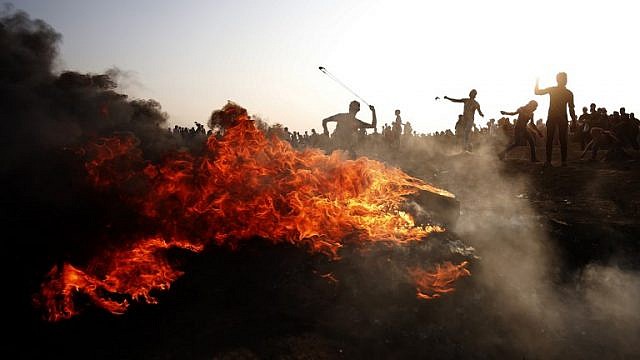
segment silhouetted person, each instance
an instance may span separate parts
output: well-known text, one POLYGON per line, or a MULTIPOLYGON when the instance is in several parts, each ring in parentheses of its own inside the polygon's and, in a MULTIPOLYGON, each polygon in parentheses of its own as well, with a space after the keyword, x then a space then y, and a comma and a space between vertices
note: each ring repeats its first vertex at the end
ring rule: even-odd
POLYGON ((412 126, 411 126, 410 122, 406 122, 404 125, 403 130, 403 134, 406 136, 412 136, 413 132, 412 126))
POLYGON ((533 100, 513 112, 500 111, 502 115, 509 115, 511 116, 518 115, 515 126, 514 138, 514 142, 497 155, 503 160, 507 152, 518 146, 522 146, 528 144, 530 148, 530 158, 531 162, 537 162, 535 146, 535 141, 527 126, 530 124, 531 128, 535 130, 540 137, 544 137, 534 123, 533 117, 534 111, 537 109, 538 103, 533 100))
MULTIPOLYGON (((464 122, 463 115, 459 114, 461 115, 458 115, 458 119, 455 124, 454 129, 454 133, 456 137, 455 141, 456 145, 456 146, 460 146, 460 143, 463 137, 464 127, 464 122)), ((464 145, 463 143, 463 147, 464 149, 464 145)))
POLYGON ((591 103, 590 106, 589 113, 587 116, 581 115, 578 119, 578 127, 580 132, 580 136, 581 150, 585 149, 586 145, 591 139, 590 130, 594 127, 599 126, 600 115, 596 107, 596 103, 591 103))
POLYGON ((484 117, 484 116, 480 108, 480 104, 474 99, 477 95, 477 91, 474 89, 472 89, 469 94, 469 98, 457 99, 451 98, 445 95, 444 98, 452 102, 460 103, 464 103, 463 118, 462 124, 460 124, 463 131, 463 146, 464 150, 470 151, 471 147, 469 143, 469 136, 474 126, 474 119, 475 111, 477 110, 480 116, 484 117))
POLYGON ((635 150, 640 150, 640 145, 638 142, 638 136, 639 128, 638 130, 637 120, 633 114, 626 113, 624 106, 620 110, 620 118, 619 122, 615 124, 612 121, 611 128, 615 134, 620 140, 623 146, 629 145, 635 150))
POLYGON ((640 120, 636 119, 634 113, 629 113, 630 119, 630 123, 632 126, 630 133, 630 138, 631 136, 634 140, 633 146, 635 150, 640 150, 640 120))
POLYGON ((626 109, 625 107, 621 107, 619 112, 622 119, 624 120, 628 119, 629 115, 630 114, 626 113, 626 109))
POLYGON ((590 127, 589 123, 592 116, 588 111, 588 107, 582 107, 582 114, 578 118, 577 122, 572 124, 572 130, 575 135, 580 143, 581 147, 581 150, 584 150, 587 142, 587 138, 588 130, 590 127))
POLYGON ((400 145, 400 140, 402 132, 402 122, 400 112, 401 114, 400 110, 395 110, 395 114, 396 116, 395 120, 392 124, 392 147, 396 149, 399 149, 400 145))
POLYGON ((605 147, 609 148, 609 151, 620 146, 621 142, 619 138, 615 135, 614 131, 607 130, 597 127, 590 130, 592 140, 586 146, 581 155, 581 160, 590 148, 592 150, 592 154, 591 159, 592 161, 597 159, 597 154, 600 148, 605 147))
POLYGON ((559 132, 559 137, 561 149, 561 156, 562 166, 566 166, 567 156, 567 149, 568 121, 566 111, 568 107, 572 121, 576 121, 576 117, 574 107, 574 99, 573 94, 570 90, 566 88, 567 80, 567 73, 561 72, 556 75, 557 86, 543 89, 539 89, 539 81, 537 78, 534 91, 536 95, 550 94, 550 102, 547 123, 546 156, 545 166, 551 166, 553 141, 556 130, 559 132))
POLYGON ((372 123, 370 124, 364 122, 356 118, 356 114, 360 109, 360 103, 357 101, 352 101, 349 105, 349 113, 340 113, 324 119, 322 123, 325 136, 329 134, 327 126, 327 123, 332 122, 337 122, 336 127, 333 133, 332 138, 336 146, 341 149, 348 150, 351 156, 356 156, 353 148, 357 140, 358 133, 360 129, 375 128, 377 124, 377 121, 375 109, 373 105, 368 106, 372 113, 372 123))
POLYGON ((487 124, 488 132, 489 136, 493 137, 496 136, 497 132, 497 125, 495 119, 492 118, 487 124))

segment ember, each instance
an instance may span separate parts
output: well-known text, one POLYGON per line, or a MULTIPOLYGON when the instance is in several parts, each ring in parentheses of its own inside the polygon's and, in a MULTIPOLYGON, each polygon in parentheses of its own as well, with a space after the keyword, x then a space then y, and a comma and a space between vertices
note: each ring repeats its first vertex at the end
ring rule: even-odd
POLYGON ((441 294, 454 291, 452 284, 460 277, 470 276, 470 272, 465 268, 469 263, 465 261, 458 265, 455 265, 448 261, 441 264, 436 264, 434 272, 428 272, 419 268, 413 268, 409 270, 409 274, 416 284, 417 288, 417 297, 423 299, 431 299, 439 297, 441 294))

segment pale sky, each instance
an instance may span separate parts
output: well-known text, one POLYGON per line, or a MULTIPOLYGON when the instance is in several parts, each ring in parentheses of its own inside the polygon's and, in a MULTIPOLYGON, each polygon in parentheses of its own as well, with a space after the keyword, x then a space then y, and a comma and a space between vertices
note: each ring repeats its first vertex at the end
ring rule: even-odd
MULTIPOLYGON (((568 87, 575 93, 576 113, 591 102, 607 107, 610 113, 625 105, 628 112, 640 112, 638 43, 639 22, 633 1, 606 0, 577 2, 556 0, 522 1, 384 1, 367 0, 205 1, 192 0, 164 1, 23 0, 13 2, 14 6, 52 25, 62 36, 60 69, 99 73, 115 66, 131 75, 123 83, 122 91, 135 98, 152 98, 158 100, 169 114, 171 125, 192 126, 194 121, 206 122, 211 112, 231 99, 271 123, 279 122, 294 130, 321 129, 321 119, 339 112, 345 112, 354 96, 317 69, 324 66, 377 109, 379 125, 393 121, 395 109, 401 109, 403 121, 409 121, 418 132, 429 132, 453 127, 463 105, 433 99, 437 96, 465 97, 475 87, 485 118, 476 117, 476 123, 484 124, 490 118, 500 118, 499 110, 512 111, 534 98, 541 104, 534 118, 546 118, 548 98, 532 94, 536 77, 540 77, 542 87, 555 85, 555 74, 560 71, 568 72, 568 87)), ((368 123, 372 118, 364 103, 358 117, 368 123)))

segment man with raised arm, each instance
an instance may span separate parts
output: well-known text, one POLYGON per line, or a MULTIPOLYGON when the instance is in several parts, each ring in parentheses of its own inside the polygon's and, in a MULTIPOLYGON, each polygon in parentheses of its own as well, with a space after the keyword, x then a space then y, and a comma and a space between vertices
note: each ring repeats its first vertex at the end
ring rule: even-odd
POLYGON ((568 129, 567 106, 572 120, 576 122, 576 116, 574 108, 574 97, 572 92, 566 88, 567 80, 567 73, 561 72, 556 75, 557 86, 539 89, 539 80, 537 78, 534 91, 536 95, 550 94, 550 102, 547 121, 546 156, 545 166, 551 166, 552 152, 554 136, 557 129, 561 147, 561 162, 562 166, 566 166, 567 158, 567 143, 568 129))
POLYGON ((484 116, 480 108, 480 105, 475 99, 477 95, 477 91, 474 89, 472 89, 469 94, 469 98, 456 99, 445 96, 443 98, 453 102, 460 103, 464 103, 464 106, 462 118, 463 142, 463 146, 464 150, 471 151, 471 146, 469 140, 470 133, 474 126, 474 119, 475 111, 477 110, 480 116, 484 117, 484 116))
POLYGON ((355 153, 353 149, 357 140, 357 135, 359 130, 369 128, 376 128, 377 124, 377 119, 374 105, 368 105, 372 113, 372 123, 370 124, 364 122, 356 118, 356 114, 360 109, 360 103, 357 101, 352 101, 349 105, 349 113, 340 113, 324 119, 322 123, 325 136, 329 134, 327 126, 328 122, 336 122, 336 127, 332 135, 332 139, 335 146, 341 149, 348 150, 351 156, 354 157, 355 153))

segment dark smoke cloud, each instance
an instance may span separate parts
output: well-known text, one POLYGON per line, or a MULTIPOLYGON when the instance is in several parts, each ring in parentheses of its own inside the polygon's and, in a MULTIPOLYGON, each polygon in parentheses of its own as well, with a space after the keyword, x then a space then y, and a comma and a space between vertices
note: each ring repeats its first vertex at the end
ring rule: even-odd
POLYGON ((16 286, 37 287, 37 272, 41 273, 56 261, 90 252, 99 244, 117 236, 99 238, 97 229, 108 224, 120 223, 132 228, 138 219, 114 197, 105 202, 105 194, 98 194, 85 183, 81 147, 89 141, 116 134, 136 136, 147 160, 156 161, 170 151, 180 148, 182 144, 166 130, 167 115, 163 112, 159 103, 153 100, 133 100, 118 92, 115 79, 124 75, 116 69, 110 69, 104 74, 86 74, 70 71, 54 72, 61 35, 43 21, 31 19, 26 13, 5 7, 0 16, 0 135, 0 178, 2 201, 1 214, 7 233, 20 234, 4 244, 9 248, 2 253, 11 260, 4 263, 17 266, 14 270, 26 277, 16 286))
POLYGON ((116 79, 127 75, 118 69, 110 69, 104 74, 84 74, 73 72, 54 73, 52 67, 58 55, 58 44, 62 36, 42 20, 31 20, 28 15, 22 12, 5 11, 0 16, 0 114, 2 118, 2 162, 10 166, 2 169, 6 171, 21 164, 23 157, 31 157, 41 152, 77 145, 93 137, 107 135, 117 131, 131 132, 141 140, 141 145, 152 157, 172 146, 163 128, 168 117, 161 109, 160 104, 152 100, 129 100, 127 96, 116 92, 116 79))

